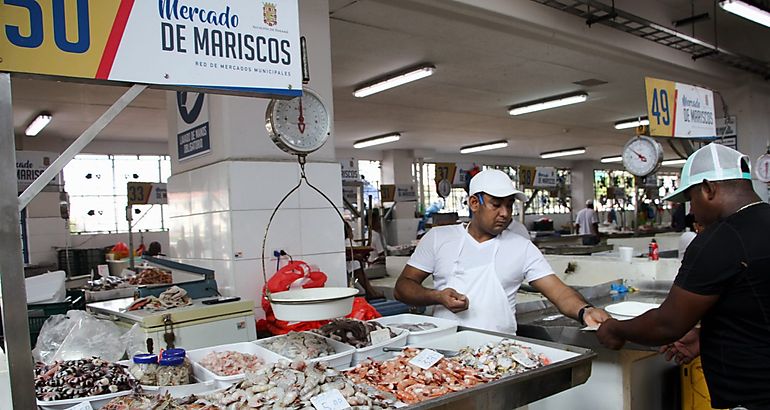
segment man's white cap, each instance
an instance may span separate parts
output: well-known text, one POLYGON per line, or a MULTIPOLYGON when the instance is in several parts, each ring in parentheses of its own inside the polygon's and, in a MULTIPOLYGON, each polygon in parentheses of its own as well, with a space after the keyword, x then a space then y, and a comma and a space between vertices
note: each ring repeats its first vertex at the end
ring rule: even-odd
POLYGON ((501 198, 512 196, 521 201, 527 201, 528 197, 522 192, 514 188, 513 182, 507 174, 499 170, 491 169, 486 169, 473 176, 470 182, 469 195, 474 195, 478 193, 485 193, 491 196, 501 198))
POLYGON ((587 206, 592 206, 594 203, 595 202, 591 199, 587 200, 585 202, 586 207, 587 206))
POLYGON ((670 195, 663 199, 667 201, 678 202, 686 202, 684 192, 692 186, 700 184, 705 180, 714 181, 741 179, 751 180, 750 162, 749 157, 735 150, 720 144, 712 143, 701 148, 688 157, 681 174, 680 186, 670 195))

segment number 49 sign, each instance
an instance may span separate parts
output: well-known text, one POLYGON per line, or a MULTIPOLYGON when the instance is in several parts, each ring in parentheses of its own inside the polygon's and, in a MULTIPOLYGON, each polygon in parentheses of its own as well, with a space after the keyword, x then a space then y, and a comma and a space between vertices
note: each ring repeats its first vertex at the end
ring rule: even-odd
POLYGON ((716 134, 713 91, 700 87, 647 77, 645 79, 650 135, 655 136, 677 137, 684 138, 714 138, 716 134))

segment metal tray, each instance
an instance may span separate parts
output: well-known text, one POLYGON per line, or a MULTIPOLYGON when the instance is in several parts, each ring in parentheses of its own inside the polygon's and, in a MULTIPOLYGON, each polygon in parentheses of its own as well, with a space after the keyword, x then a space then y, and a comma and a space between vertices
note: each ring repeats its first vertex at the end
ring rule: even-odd
POLYGON ((508 410, 523 406, 577 386, 586 382, 591 373, 591 362, 597 355, 592 350, 506 334, 459 326, 458 331, 468 330, 549 347, 575 353, 579 356, 574 357, 517 375, 507 377, 488 383, 409 406, 408 409, 451 409, 508 410))

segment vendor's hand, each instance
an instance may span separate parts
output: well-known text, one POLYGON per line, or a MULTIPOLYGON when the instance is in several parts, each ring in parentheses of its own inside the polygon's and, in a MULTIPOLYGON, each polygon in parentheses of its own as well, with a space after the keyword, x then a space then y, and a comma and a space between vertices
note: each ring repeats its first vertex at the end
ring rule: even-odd
POLYGON ((438 299, 441 304, 453 313, 457 313, 468 309, 469 305, 469 299, 464 295, 451 288, 447 288, 442 290, 438 294, 438 299))
POLYGON ((612 317, 604 310, 599 308, 588 307, 584 312, 583 320, 587 326, 592 327, 597 327, 607 320, 612 317))
POLYGON ((692 329, 680 339, 674 343, 663 346, 659 349, 660 353, 665 355, 666 360, 675 360, 677 364, 688 364, 700 354, 699 337, 699 329, 692 329))
POLYGON ((610 318, 604 321, 598 329, 596 333, 601 344, 610 349, 617 350, 621 349, 625 343, 627 341, 618 335, 617 326, 619 322, 615 319, 610 318))

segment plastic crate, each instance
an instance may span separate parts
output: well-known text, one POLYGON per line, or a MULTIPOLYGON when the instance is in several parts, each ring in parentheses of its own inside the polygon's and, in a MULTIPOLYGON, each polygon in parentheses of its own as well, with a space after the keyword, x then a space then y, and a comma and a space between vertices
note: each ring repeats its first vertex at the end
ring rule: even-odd
POLYGON ((81 275, 87 275, 96 270, 98 265, 106 263, 105 253, 103 249, 99 248, 94 248, 92 249, 76 249, 75 253, 77 261, 77 266, 81 275))
POLYGON ((58 269, 65 271, 67 276, 70 277, 78 275, 80 270, 78 264, 75 254, 75 250, 71 249, 61 249, 57 251, 58 257, 58 269))
POLYGON ((65 314, 76 305, 81 305, 83 298, 79 297, 74 299, 69 295, 64 302, 44 304, 28 304, 28 322, 30 334, 30 340, 33 349, 35 345, 40 332, 46 320, 53 315, 61 314, 65 314))

